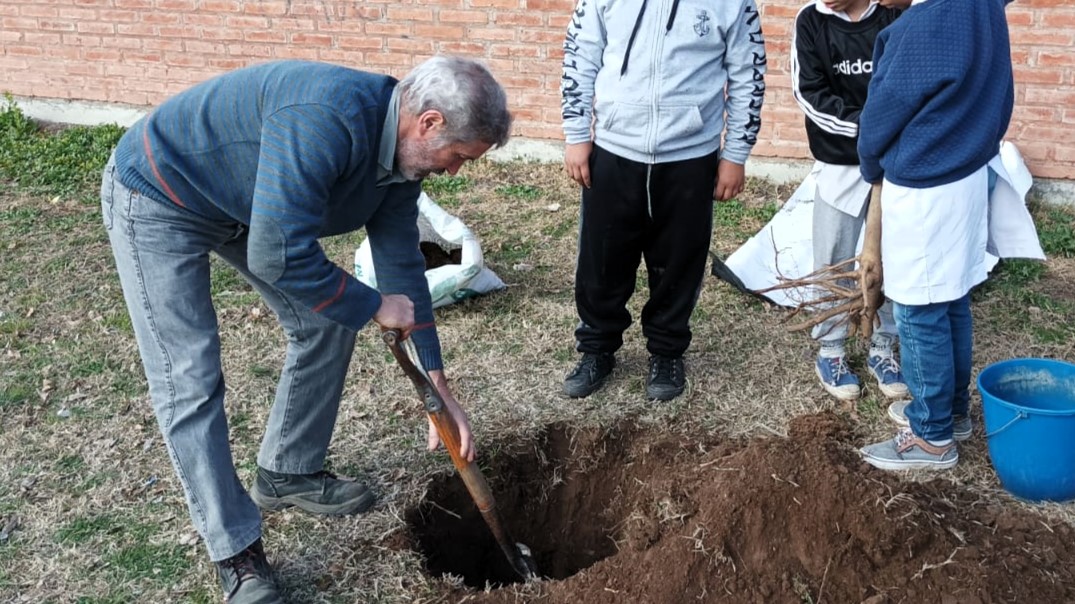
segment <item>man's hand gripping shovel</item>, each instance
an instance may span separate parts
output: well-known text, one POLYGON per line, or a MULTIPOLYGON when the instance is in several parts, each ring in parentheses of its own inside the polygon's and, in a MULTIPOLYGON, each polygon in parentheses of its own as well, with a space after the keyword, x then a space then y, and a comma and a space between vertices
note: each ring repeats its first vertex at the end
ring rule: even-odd
POLYGON ((446 410, 444 402, 425 369, 421 365, 411 339, 402 340, 399 330, 390 329, 383 332, 382 337, 406 375, 410 378, 424 404, 425 410, 450 456, 455 467, 466 486, 474 502, 504 554, 515 571, 525 580, 540 580, 535 563, 528 547, 513 540, 501 518, 491 491, 483 475, 476 464, 468 461, 459 454, 461 444, 457 426, 446 410))

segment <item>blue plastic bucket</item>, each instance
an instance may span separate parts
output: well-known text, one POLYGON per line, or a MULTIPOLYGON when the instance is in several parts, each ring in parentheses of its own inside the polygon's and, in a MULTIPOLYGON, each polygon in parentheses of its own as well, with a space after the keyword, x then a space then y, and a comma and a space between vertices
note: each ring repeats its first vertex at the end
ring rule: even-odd
POLYGON ((1075 499, 1075 364, 1049 359, 1014 359, 989 365, 979 373, 977 384, 982 398, 983 412, 989 455, 1003 487, 1017 497, 1032 501, 1064 501, 1075 499))

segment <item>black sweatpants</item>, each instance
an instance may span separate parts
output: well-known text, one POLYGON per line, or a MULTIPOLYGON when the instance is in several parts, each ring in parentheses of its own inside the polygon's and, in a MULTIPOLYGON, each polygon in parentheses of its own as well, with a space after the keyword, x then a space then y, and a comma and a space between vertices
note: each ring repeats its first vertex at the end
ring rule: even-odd
POLYGON ((575 294, 580 323, 576 330, 577 350, 584 353, 613 352, 621 347, 624 333, 632 319, 626 305, 634 291, 639 261, 645 258, 650 294, 640 317, 649 353, 672 357, 682 356, 691 342, 689 319, 697 300, 704 276, 712 228, 713 196, 719 153, 694 159, 661 164, 645 164, 619 157, 595 145, 590 159, 591 189, 583 189, 575 294))

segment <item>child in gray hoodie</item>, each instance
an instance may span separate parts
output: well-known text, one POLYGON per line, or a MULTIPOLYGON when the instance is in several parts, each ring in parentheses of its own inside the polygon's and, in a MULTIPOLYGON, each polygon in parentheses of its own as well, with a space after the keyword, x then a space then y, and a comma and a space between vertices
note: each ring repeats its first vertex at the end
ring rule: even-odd
POLYGON ((754 0, 740 0, 724 3, 678 0, 580 0, 567 31, 561 88, 566 172, 583 187, 575 296, 580 321, 575 331, 576 347, 583 356, 564 382, 565 395, 584 398, 602 386, 611 372, 631 317, 626 305, 634 291, 638 263, 645 258, 650 294, 640 316, 650 358, 646 392, 649 399, 670 400, 680 395, 686 386, 683 356, 691 341, 689 322, 703 280, 712 227, 712 200, 728 201, 744 189, 744 165, 757 138, 765 87, 766 56, 758 9, 754 0))

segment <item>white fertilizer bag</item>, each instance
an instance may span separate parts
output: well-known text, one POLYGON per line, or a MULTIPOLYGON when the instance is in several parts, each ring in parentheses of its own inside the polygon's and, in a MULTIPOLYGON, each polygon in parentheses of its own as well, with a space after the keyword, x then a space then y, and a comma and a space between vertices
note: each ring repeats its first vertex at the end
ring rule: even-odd
MULTIPOLYGON (((419 214, 418 223, 423 252, 430 267, 426 272, 433 308, 444 306, 463 299, 505 288, 505 284, 494 272, 484 266, 479 240, 461 220, 445 211, 423 192, 418 199, 419 214)), ((356 251, 354 263, 355 278, 376 289, 377 283, 369 242, 365 240, 356 251)))

